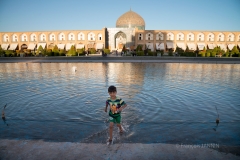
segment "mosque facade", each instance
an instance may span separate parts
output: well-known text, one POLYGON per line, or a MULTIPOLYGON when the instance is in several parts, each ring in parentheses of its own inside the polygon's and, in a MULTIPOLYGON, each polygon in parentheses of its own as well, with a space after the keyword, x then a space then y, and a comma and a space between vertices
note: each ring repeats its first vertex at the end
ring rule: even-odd
POLYGON ((59 48, 68 51, 73 44, 77 50, 83 48, 86 50, 93 48, 97 50, 107 48, 111 50, 121 50, 124 46, 130 50, 136 49, 137 45, 142 45, 144 49, 148 48, 152 51, 161 50, 167 51, 170 49, 174 50, 178 47, 184 50, 188 47, 189 50, 203 50, 204 48, 208 49, 212 49, 217 46, 219 46, 225 50, 229 49, 230 51, 235 46, 240 47, 240 31, 202 31, 180 30, 145 30, 145 21, 141 16, 134 11, 130 10, 119 17, 116 22, 116 28, 103 28, 99 30, 75 30, 53 31, 20 32, 0 32, 0 45, 3 50, 25 50, 23 49, 36 50, 40 45, 46 49, 52 49, 56 44, 59 48))

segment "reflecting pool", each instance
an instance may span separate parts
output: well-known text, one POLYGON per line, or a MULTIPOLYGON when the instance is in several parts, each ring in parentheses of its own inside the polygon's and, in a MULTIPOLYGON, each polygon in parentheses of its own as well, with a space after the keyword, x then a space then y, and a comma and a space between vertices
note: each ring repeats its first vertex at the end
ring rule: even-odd
POLYGON ((240 64, 212 64, 156 63, 0 63, 0 105, 1 111, 6 103, 5 113, 6 119, 0 123, 0 139, 41 139, 47 141, 61 141, 95 143, 105 143, 108 136, 108 114, 104 112, 105 102, 108 96, 107 90, 109 85, 116 85, 118 92, 118 96, 122 98, 129 106, 122 112, 122 123, 126 133, 120 136, 116 126, 114 129, 114 137, 116 142, 137 143, 166 143, 191 144, 216 143, 222 145, 235 145, 240 146, 240 64), (218 127, 215 122, 219 114, 220 122, 218 127))

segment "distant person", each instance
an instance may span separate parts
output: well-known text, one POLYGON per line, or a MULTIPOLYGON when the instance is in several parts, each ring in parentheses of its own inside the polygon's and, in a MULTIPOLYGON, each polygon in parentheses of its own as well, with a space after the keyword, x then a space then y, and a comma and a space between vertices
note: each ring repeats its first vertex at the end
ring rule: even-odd
POLYGON ((90 51, 88 49, 86 52, 86 56, 88 56, 90 51))
POLYGON ((121 112, 127 105, 122 99, 116 96, 117 94, 117 88, 115 86, 111 86, 108 88, 108 92, 110 96, 107 100, 106 103, 105 112, 107 112, 108 105, 109 107, 110 105, 109 115, 109 119, 110 123, 109 128, 109 136, 108 143, 111 144, 112 142, 113 134, 112 136, 113 131, 114 123, 117 123, 117 127, 119 128, 120 133, 123 133, 123 129, 121 125, 121 112))
POLYGON ((132 56, 136 56, 136 52, 134 50, 132 53, 132 56))
POLYGON ((147 56, 147 49, 144 50, 144 55, 147 56))
POLYGON ((121 56, 125 53, 122 51, 121 54, 121 56))
POLYGON ((105 57, 106 55, 103 49, 102 51, 102 56, 105 57))

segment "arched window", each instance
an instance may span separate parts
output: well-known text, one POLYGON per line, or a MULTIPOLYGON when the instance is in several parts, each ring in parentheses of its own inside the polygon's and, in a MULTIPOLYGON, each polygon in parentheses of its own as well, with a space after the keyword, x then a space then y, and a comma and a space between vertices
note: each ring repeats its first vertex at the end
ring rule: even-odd
POLYGON ((98 34, 98 40, 100 40, 101 42, 102 38, 102 34, 98 34))
POLYGON ((177 40, 184 40, 184 34, 182 33, 178 33, 177 36, 177 40))
POLYGON ((65 39, 65 34, 64 33, 60 33, 58 37, 59 42, 60 41, 64 41, 65 39))
POLYGON ((139 35, 138 33, 138 40, 143 40, 142 36, 144 35, 140 33, 139 35))
POLYGON ((190 41, 194 41, 194 34, 193 33, 189 33, 188 35, 187 33, 187 40, 190 41))
POLYGON ((18 36, 15 34, 12 35, 12 40, 13 42, 17 42, 18 40, 18 36))
POLYGON ((164 36, 163 33, 159 32, 156 36, 156 40, 164 40, 164 36))
POLYGON ((223 33, 219 33, 217 41, 224 41, 224 37, 225 37, 223 33))
POLYGON ((227 40, 230 41, 234 41, 235 36, 233 35, 235 34, 230 33, 228 36, 227 40))
POLYGON ((4 34, 3 39, 4 42, 9 42, 9 36, 6 34, 4 34))
POLYGON ((153 40, 153 34, 149 32, 149 33, 146 34, 146 40, 153 40))
POLYGON ((207 40, 210 41, 214 41, 214 34, 213 33, 209 33, 207 37, 207 40))
POLYGON ((203 33, 199 33, 197 36, 197 41, 204 41, 204 37, 205 37, 203 33))
POLYGON ((78 40, 85 40, 85 37, 83 33, 81 31, 78 35, 78 40))
POLYGON ((41 33, 39 39, 40 37, 40 41, 46 41, 46 35, 42 33, 42 35, 41 33))
POLYGON ((167 40, 174 40, 174 34, 170 32, 170 33, 167 34, 167 40))
POLYGON ((91 41, 95 41, 95 34, 91 32, 88 34, 88 40, 91 41))
POLYGON ((28 41, 27 36, 25 33, 23 35, 22 33, 21 40, 22 41, 25 42, 23 41, 28 41))
POLYGON ((73 33, 69 33, 68 38, 68 40, 75 40, 75 35, 73 33))
POLYGON ((55 34, 51 33, 49 36, 49 40, 51 41, 55 41, 55 34))
POLYGON ((36 42, 36 34, 32 33, 30 36, 30 41, 34 42, 35 40, 36 42))

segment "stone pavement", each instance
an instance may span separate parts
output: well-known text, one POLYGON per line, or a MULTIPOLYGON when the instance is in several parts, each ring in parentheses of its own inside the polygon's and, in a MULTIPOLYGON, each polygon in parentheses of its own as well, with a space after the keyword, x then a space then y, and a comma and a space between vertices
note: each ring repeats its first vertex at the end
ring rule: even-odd
POLYGON ((208 148, 194 148, 184 147, 180 145, 155 143, 153 144, 129 143, 121 143, 115 144, 108 146, 106 144, 96 143, 83 143, 61 142, 46 142, 39 140, 38 141, 32 140, 0 140, 0 159, 3 160, 56 160, 74 160, 72 159, 81 160, 112 160, 116 159, 137 160, 157 160, 161 159, 176 160, 196 159, 203 160, 225 160, 229 159, 234 160, 239 160, 240 156, 236 156, 230 153, 219 152, 215 150, 208 148))
POLYGON ((232 58, 228 57, 224 58, 206 57, 175 57, 165 56, 161 57, 153 56, 134 56, 136 57, 128 56, 123 56, 108 55, 107 57, 103 57, 100 55, 89 55, 91 56, 70 57, 64 57, 57 56, 59 57, 0 57, 0 63, 96 63, 107 62, 124 63, 142 63, 140 62, 147 63, 200 63, 221 64, 240 64, 240 58, 236 57, 232 58))

